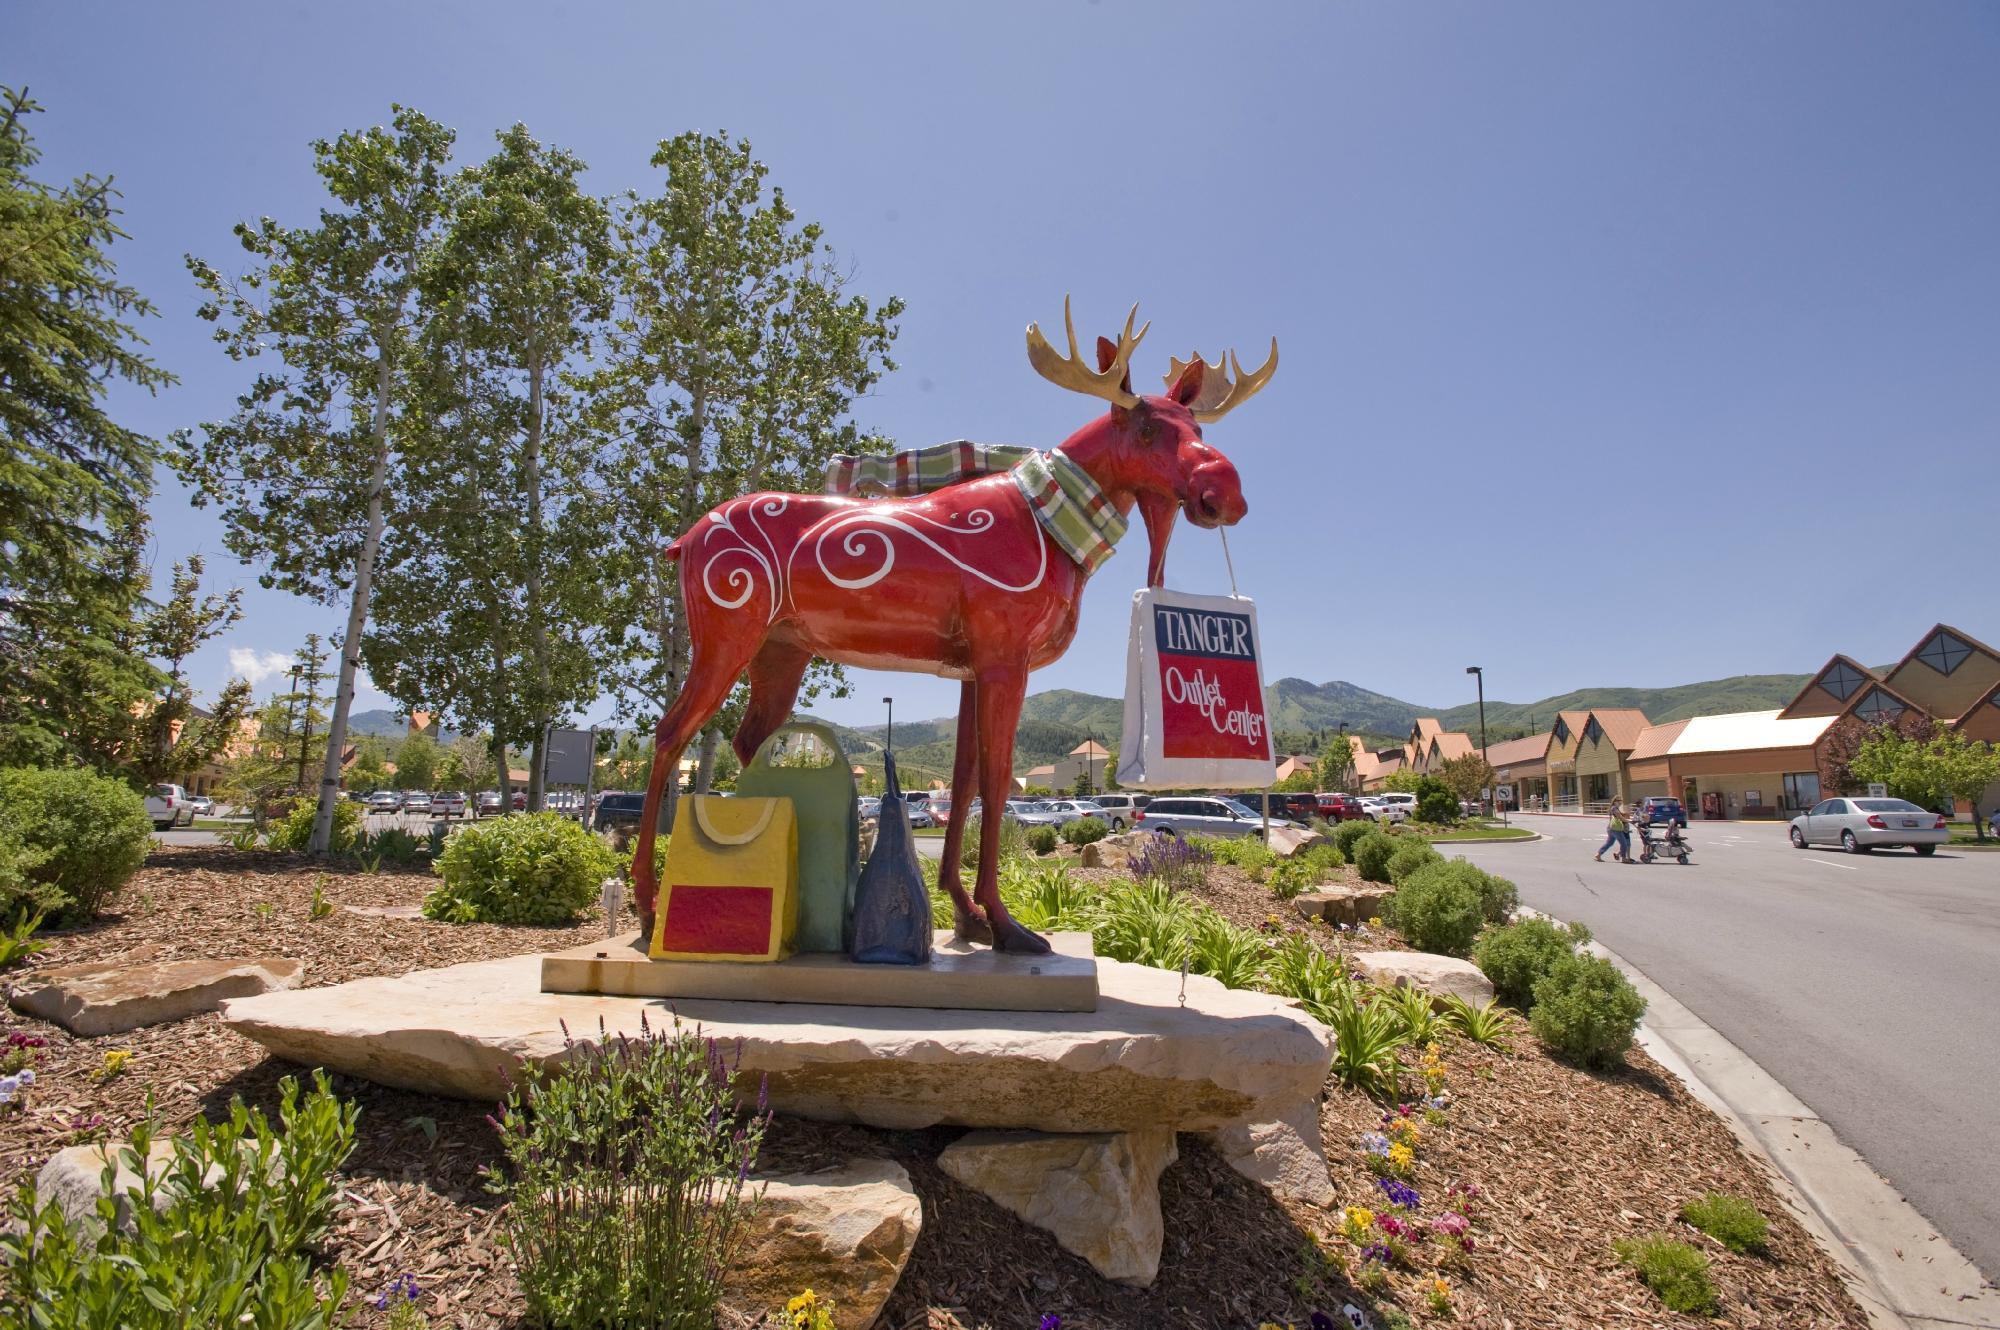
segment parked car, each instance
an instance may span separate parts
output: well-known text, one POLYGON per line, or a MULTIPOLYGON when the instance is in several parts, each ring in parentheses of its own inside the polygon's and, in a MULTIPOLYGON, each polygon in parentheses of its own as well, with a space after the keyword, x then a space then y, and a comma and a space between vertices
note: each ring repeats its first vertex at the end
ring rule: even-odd
POLYGON ((213 801, 208 795, 191 795, 188 801, 192 811, 192 816, 205 817, 210 816, 213 811, 213 801))
MULTIPOLYGON (((1135 813, 1135 828, 1172 834, 1195 834, 1220 837, 1261 836, 1264 824, 1262 813, 1233 798, 1217 797, 1163 797, 1154 799, 1145 809, 1135 813)), ((1298 825, 1288 820, 1273 817, 1270 824, 1275 827, 1298 825)))
POLYGON ((1322 792, 1315 795, 1316 815, 1330 822, 1364 819, 1368 816, 1361 799, 1355 795, 1339 792, 1322 792))
POLYGON ((146 808, 155 830, 168 830, 175 827, 191 825, 194 815, 193 803, 182 786, 174 784, 160 784, 151 787, 145 801, 146 808))
POLYGON ((1380 808, 1377 814, 1377 819, 1397 822, 1407 821, 1415 816, 1417 803, 1416 794, 1407 792, 1390 792, 1377 796, 1380 808))
POLYGON ((607 792, 597 799, 591 822, 592 830, 598 830, 618 826, 637 826, 641 819, 645 797, 642 792, 607 792))
POLYGON ((1317 795, 1309 792, 1284 792, 1274 790, 1246 793, 1239 801, 1261 815, 1266 799, 1272 819, 1286 818, 1304 825, 1319 814, 1317 795))
POLYGON ((1087 802, 1093 803, 1102 810, 1101 814, 1109 824, 1113 832, 1122 832, 1131 825, 1135 813, 1147 807, 1151 801, 1151 796, 1119 793, 1113 793, 1095 796, 1087 802))
POLYGON ((1880 847, 1906 847, 1925 857, 1934 854, 1938 845, 1949 842, 1947 818, 1905 800, 1886 798, 1835 798, 1824 800, 1790 822, 1790 837, 1794 848, 1804 849, 1813 844, 1840 844, 1848 853, 1862 853, 1880 847))
POLYGON ((1644 825, 1670 824, 1686 830, 1688 823, 1687 814, 1679 799, 1660 796, 1649 796, 1640 801, 1637 812, 1638 821, 1644 825))
POLYGON ((1109 822, 1104 809, 1093 801, 1074 799, 1044 800, 1044 806, 1056 817, 1058 826, 1087 818, 1095 818, 1109 822))
POLYGON ((1044 826, 1055 827, 1067 819, 1058 814, 1052 803, 1040 800, 1022 799, 1006 801, 1007 818, 1026 827, 1044 826))
POLYGON ((368 796, 366 803, 367 811, 372 814, 392 814, 402 811, 404 801, 401 792, 390 790, 378 790, 368 796))
POLYGON ((500 815, 503 811, 501 796, 498 791, 486 791, 478 795, 474 811, 477 818, 500 815))
POLYGON ((878 797, 867 795, 857 797, 857 814, 858 818, 865 821, 879 818, 882 800, 878 797))
POLYGON ((546 792, 544 803, 545 811, 555 812, 569 818, 579 820, 583 819, 584 800, 581 792, 574 790, 560 790, 546 792))
POLYGON ((434 792, 430 797, 431 813, 433 817, 455 818, 462 817, 466 812, 467 798, 462 792, 434 792))
POLYGON ((401 812, 408 814, 421 815, 427 817, 433 812, 430 795, 423 791, 409 791, 403 797, 401 812))

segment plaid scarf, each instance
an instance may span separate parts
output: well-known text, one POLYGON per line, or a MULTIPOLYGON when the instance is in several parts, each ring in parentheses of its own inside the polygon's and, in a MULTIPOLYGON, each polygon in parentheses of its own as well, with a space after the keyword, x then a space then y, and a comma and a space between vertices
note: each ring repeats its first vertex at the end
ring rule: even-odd
POLYGON ((911 497, 934 492, 957 482, 1008 471, 1047 534, 1089 575, 1108 559, 1127 528, 1127 520, 1088 474, 1058 450, 1043 452, 1027 446, 983 444, 962 440, 889 455, 838 455, 828 464, 825 493, 861 497, 911 497))

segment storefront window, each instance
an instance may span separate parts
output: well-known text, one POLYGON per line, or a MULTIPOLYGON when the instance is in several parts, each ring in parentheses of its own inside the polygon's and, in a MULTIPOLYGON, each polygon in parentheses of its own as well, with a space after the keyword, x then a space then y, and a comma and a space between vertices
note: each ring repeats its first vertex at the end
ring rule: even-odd
POLYGON ((1820 781, 1817 773, 1785 773, 1783 777, 1784 799, 1783 808, 1793 811, 1806 811, 1820 801, 1820 781))

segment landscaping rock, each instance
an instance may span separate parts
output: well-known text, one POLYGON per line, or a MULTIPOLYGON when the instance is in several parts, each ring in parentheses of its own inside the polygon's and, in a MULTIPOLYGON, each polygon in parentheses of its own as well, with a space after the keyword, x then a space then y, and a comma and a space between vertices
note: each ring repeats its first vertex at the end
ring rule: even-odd
POLYGON ((900 1278, 922 1228, 922 1206, 904 1167, 890 1160, 859 1160, 833 1171, 752 1179, 752 1186, 763 1197, 755 1215, 745 1223, 742 1242, 725 1283, 725 1299, 748 1318, 779 1313, 788 1299, 807 1288, 833 1303, 833 1322, 841 1330, 865 1330, 874 1324, 900 1278))
POLYGON ((1096 868, 1104 866, 1104 852, 1100 847, 1100 843, 1091 843, 1082 846, 1079 851, 1078 866, 1082 868, 1096 868))
POLYGON ((674 1001, 539 992, 541 958, 528 955, 230 1001, 223 1022, 282 1057, 400 1088, 490 1102, 527 1067, 559 1063, 565 1056, 566 1031, 638 1035, 643 1017, 658 1031, 678 1017, 740 1055, 739 1092, 754 1101, 761 1084, 778 1112, 901 1130, 942 1124, 1064 1132, 1127 1131, 1155 1126, 1205 1132, 1233 1124, 1278 1122, 1319 1094, 1332 1056, 1329 1032, 1282 999, 1189 975, 1183 1007, 1179 972, 1098 959, 1100 1001, 1096 1012, 992 1012, 687 999, 674 1001))
MULTIPOLYGON (((143 1177, 123 1158, 131 1143, 124 1141, 66 1147, 51 1157, 36 1176, 37 1203, 57 1203, 69 1225, 92 1246, 100 1228, 95 1205, 107 1193, 102 1178, 107 1161, 116 1160, 117 1168, 110 1192, 117 1207, 117 1223, 121 1230, 130 1231, 131 1198, 143 1188, 143 1177)), ((150 1142, 143 1168, 155 1183, 154 1210, 164 1212, 181 1193, 171 1184, 161 1185, 173 1163, 175 1151, 173 1137, 156 1137, 150 1142)), ((203 1184, 212 1189, 221 1178, 221 1167, 211 1164, 203 1184)), ((274 1177, 280 1175, 281 1163, 274 1157, 270 1166, 274 1177)), ((245 1149, 254 1160, 254 1147, 245 1142, 245 1149)))
POLYGON ((1360 925, 1379 915, 1395 889, 1389 886, 1371 884, 1359 887, 1331 886, 1306 892, 1295 898, 1292 905, 1305 917, 1323 919, 1332 924, 1360 925))
POLYGON ((1287 1119, 1271 1123, 1233 1125, 1210 1134, 1212 1143, 1235 1170, 1278 1195, 1316 1206, 1330 1205, 1336 1197, 1324 1153, 1319 1104, 1316 1100, 1301 1104, 1287 1119))
POLYGON ((1302 851, 1327 842, 1327 837, 1316 829, 1273 826, 1268 833, 1267 847, 1280 857, 1288 858, 1302 851))
POLYGON ((121 960, 49 968, 31 972, 8 996, 15 1010, 57 1023, 78 1036, 96 1036, 120 1033, 218 1009, 225 1000, 297 987, 302 974, 303 962, 292 958, 154 960, 158 947, 143 947, 121 960))
POLYGON ((1354 953, 1350 958, 1375 982, 1395 987, 1414 986, 1425 989, 1434 995, 1453 994, 1478 1007, 1496 996, 1493 985, 1471 962, 1453 957, 1421 952, 1370 951, 1354 953))
POLYGON ((414 905, 371 906, 367 905, 345 905, 341 907, 344 911, 358 916, 413 921, 423 919, 421 907, 414 905))
POLYGON ((1031 1132, 973 1132, 946 1148, 937 1162, 945 1173, 982 1193, 1022 1219, 1050 1232, 1064 1248, 1084 1258, 1105 1278, 1143 1288, 1158 1275, 1163 1236, 1158 1180, 1163 1170, 1179 1156, 1171 1129, 1156 1128, 1137 1132, 1051 1135, 1031 1132))

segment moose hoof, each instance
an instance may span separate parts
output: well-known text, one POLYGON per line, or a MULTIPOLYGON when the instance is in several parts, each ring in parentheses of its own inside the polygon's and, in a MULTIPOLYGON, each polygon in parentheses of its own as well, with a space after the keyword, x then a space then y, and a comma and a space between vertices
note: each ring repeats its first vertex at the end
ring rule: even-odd
POLYGON ((642 945, 649 945, 654 931, 654 914, 649 911, 640 911, 638 916, 639 928, 639 938, 642 945))
POLYGON ((994 931, 985 918, 959 910, 954 911, 954 936, 958 941, 991 946, 995 944, 994 931))
POLYGON ((992 946, 995 951, 1019 954, 1049 954, 1053 948, 1045 938, 1009 919, 994 928, 992 946))

